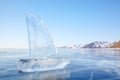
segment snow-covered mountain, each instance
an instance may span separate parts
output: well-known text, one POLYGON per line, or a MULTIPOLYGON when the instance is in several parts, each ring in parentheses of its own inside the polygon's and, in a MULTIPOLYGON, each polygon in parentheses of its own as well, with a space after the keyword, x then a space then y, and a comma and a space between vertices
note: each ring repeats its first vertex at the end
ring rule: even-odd
POLYGON ((83 48, 105 48, 110 44, 108 42, 102 41, 97 41, 90 43, 83 46, 83 48))
POLYGON ((107 47, 111 48, 120 48, 120 40, 119 40, 117 41, 116 41, 112 43, 107 47))
POLYGON ((67 48, 74 49, 87 48, 120 48, 120 40, 116 41, 112 43, 109 43, 105 41, 98 41, 92 42, 88 44, 83 45, 79 44, 75 45, 69 45, 61 47, 62 48, 67 48))

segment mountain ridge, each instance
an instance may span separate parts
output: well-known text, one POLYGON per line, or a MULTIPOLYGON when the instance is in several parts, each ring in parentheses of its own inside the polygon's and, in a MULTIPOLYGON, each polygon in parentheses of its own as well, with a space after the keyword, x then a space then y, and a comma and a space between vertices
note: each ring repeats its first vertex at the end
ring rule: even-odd
POLYGON ((111 43, 104 41, 95 41, 87 44, 81 45, 82 44, 78 44, 74 45, 76 44, 64 46, 60 47, 63 48, 68 48, 73 49, 86 48, 120 48, 120 40, 116 41, 115 41, 111 43))

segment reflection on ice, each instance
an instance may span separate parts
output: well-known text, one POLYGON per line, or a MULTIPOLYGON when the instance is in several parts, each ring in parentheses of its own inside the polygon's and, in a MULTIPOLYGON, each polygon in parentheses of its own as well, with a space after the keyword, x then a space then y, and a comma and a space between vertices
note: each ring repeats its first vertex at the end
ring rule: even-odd
POLYGON ((30 74, 26 73, 20 73, 21 76, 17 78, 19 79, 16 80, 63 80, 67 78, 68 77, 70 77, 70 72, 64 69, 60 70, 48 71, 43 72, 39 72, 29 73, 30 74))
POLYGON ((21 59, 18 64, 18 68, 20 71, 27 72, 43 71, 45 71, 57 69, 62 69, 70 62, 68 60, 64 59, 60 58, 62 59, 54 59, 56 58, 52 59, 48 58, 49 59, 21 59))

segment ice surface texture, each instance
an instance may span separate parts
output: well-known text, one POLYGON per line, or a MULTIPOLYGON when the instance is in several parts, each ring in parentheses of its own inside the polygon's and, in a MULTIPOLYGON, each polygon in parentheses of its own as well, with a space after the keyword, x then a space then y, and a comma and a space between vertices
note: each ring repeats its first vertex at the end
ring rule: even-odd
POLYGON ((27 15, 26 20, 28 32, 29 47, 30 53, 30 57, 33 59, 41 59, 45 58, 50 55, 56 53, 56 49, 54 45, 53 41, 48 32, 46 28, 45 27, 43 20, 39 17, 30 13, 30 14, 27 15))

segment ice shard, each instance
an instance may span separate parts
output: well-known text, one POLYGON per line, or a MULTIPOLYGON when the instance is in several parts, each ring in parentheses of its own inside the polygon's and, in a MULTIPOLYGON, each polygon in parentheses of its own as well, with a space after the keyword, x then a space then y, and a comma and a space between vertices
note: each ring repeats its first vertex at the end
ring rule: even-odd
POLYGON ((52 54, 55 54, 56 53, 56 49, 54 45, 53 41, 46 28, 45 27, 43 20, 39 17, 35 15, 31 14, 28 14, 26 18, 27 27, 28 31, 28 37, 29 45, 30 57, 33 59, 39 59, 48 58, 46 57, 52 54))
POLYGON ((44 71, 51 70, 59 69, 63 69, 69 62, 67 59, 63 58, 56 58, 52 57, 52 58, 48 56, 50 56, 56 54, 56 49, 54 45, 53 41, 48 32, 46 28, 45 27, 43 20, 39 17, 35 15, 31 14, 29 14, 26 19, 28 34, 29 50, 30 55, 29 59, 20 59, 18 63, 18 67, 19 71, 26 72, 44 71))

